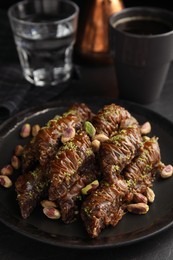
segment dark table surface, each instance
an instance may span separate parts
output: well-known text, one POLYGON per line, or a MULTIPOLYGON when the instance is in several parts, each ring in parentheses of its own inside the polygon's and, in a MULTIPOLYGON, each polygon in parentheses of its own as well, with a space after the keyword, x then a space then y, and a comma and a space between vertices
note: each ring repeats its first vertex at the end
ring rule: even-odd
MULTIPOLYGON (((48 260, 61 259, 78 259, 87 260, 91 257, 97 257, 97 259, 112 259, 145 260, 152 259, 154 260, 173 259, 173 226, 154 236, 131 245, 115 248, 111 248, 96 250, 85 250, 62 248, 40 242, 20 234, 1 223, 0 224, 0 259, 20 260, 32 259, 39 260, 44 259, 48 260)), ((29 90, 18 110, 22 110, 28 108, 47 102, 65 99, 82 99, 86 97, 115 98, 115 101, 118 96, 118 91, 116 85, 116 79, 114 70, 112 65, 105 65, 101 66, 95 65, 87 65, 83 63, 83 65, 77 63, 77 69, 80 73, 80 75, 72 80, 65 90, 59 93, 58 89, 50 88, 49 90, 39 90, 39 103, 38 100, 38 93, 36 92, 37 95, 31 99, 31 90, 29 90), (49 94, 47 101, 42 93, 45 91, 49 94), (42 99, 42 94, 44 98, 42 99)), ((171 67, 160 99, 151 104, 145 106, 146 107, 162 115, 173 122, 173 64, 171 67)), ((15 55, 15 49, 12 56, 2 54, 1 61, 1 69, 4 63, 8 67, 14 66, 18 67, 18 61, 15 55)), ((1 42, 1 48, 8 49, 8 45, 3 46, 1 42)), ((1 22, 1 27, 4 28, 4 22, 1 22)))

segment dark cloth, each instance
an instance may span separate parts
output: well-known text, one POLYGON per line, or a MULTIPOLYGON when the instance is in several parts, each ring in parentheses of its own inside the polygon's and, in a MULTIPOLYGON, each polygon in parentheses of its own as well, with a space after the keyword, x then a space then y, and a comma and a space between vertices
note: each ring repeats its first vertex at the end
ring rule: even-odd
POLYGON ((69 82, 50 87, 36 87, 26 81, 23 76, 21 67, 19 61, 17 52, 8 18, 7 12, 0 10, 0 50, 1 48, 0 57, 0 121, 11 116, 19 110, 41 105, 48 101, 52 101, 55 97, 61 93, 68 87, 71 82, 76 81, 78 77, 78 73, 76 67, 73 72, 72 78, 69 82))
POLYGON ((30 84, 26 84, 25 80, 21 75, 21 69, 17 66, 1 66, 0 71, 0 117, 3 118, 7 117, 11 115, 17 111, 22 103, 30 88, 30 84))
POLYGON ((51 101, 55 97, 68 87, 69 83, 61 84, 57 86, 47 87, 36 87, 27 82, 24 78, 22 72, 21 68, 19 64, 13 64, 11 65, 4 65, 0 67, 0 119, 6 118, 12 115, 16 112, 20 110, 21 108, 24 109, 45 104, 45 102, 51 101))

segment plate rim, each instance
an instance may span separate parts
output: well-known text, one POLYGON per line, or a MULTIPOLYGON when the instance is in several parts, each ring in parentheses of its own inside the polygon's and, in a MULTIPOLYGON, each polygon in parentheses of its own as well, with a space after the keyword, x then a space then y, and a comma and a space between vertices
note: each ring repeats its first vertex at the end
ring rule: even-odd
MULTIPOLYGON (((5 132, 10 130, 11 126, 17 123, 21 123, 22 120, 26 120, 27 117, 31 118, 37 115, 37 113, 42 113, 44 108, 45 113, 50 112, 50 109, 59 109, 61 105, 61 107, 66 107, 75 102, 83 102, 89 105, 93 103, 93 99, 89 99, 79 100, 69 102, 68 100, 56 102, 49 102, 41 106, 37 106, 30 108, 24 110, 11 117, 2 123, 0 127, 0 143, 4 136, 5 132)), ((25 230, 21 230, 15 225, 10 223, 6 220, 2 219, 1 210, 0 211, 0 221, 7 226, 13 230, 32 239, 48 244, 52 245, 66 248, 87 249, 101 249, 103 246, 103 244, 94 244, 86 242, 86 244, 64 244, 64 242, 59 241, 53 237, 49 236, 43 237, 38 234, 29 232, 25 230)), ((96 98, 97 102, 113 102, 119 104, 123 106, 129 106, 135 108, 137 107, 141 109, 146 113, 160 119, 163 123, 165 122, 169 127, 173 129, 173 122, 168 119, 162 115, 142 105, 136 103, 123 100, 118 100, 110 98, 104 99, 96 98)), ((154 236, 162 232, 167 229, 173 225, 173 220, 168 223, 160 228, 151 233, 145 235, 141 237, 138 237, 128 241, 116 243, 112 242, 107 244, 104 244, 104 248, 120 247, 130 245, 146 239, 154 236)), ((38 231, 44 234, 49 234, 45 231, 38 231)), ((23 221, 21 218, 19 221, 23 221)), ((28 222, 27 225, 31 225, 28 222)), ((34 229, 35 231, 35 226, 34 229)))

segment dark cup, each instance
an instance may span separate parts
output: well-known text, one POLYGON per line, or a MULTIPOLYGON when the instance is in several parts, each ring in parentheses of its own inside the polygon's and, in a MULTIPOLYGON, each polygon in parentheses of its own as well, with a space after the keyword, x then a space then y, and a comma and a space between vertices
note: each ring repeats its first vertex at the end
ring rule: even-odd
POLYGON ((129 100, 144 104, 150 103, 159 98, 173 57, 173 13, 159 8, 141 7, 131 7, 114 14, 110 18, 110 43, 112 54, 113 54, 119 92, 120 98, 129 100))

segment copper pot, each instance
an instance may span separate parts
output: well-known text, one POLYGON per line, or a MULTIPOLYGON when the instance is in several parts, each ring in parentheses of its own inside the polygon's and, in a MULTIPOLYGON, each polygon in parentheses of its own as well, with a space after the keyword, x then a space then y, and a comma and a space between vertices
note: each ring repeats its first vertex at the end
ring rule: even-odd
POLYGON ((106 63, 111 61, 109 50, 109 19, 110 15, 123 9, 124 6, 121 0, 94 0, 90 1, 86 0, 88 1, 84 1, 83 5, 80 6, 79 27, 77 38, 76 49, 77 51, 82 57, 92 61, 97 61, 106 63))

